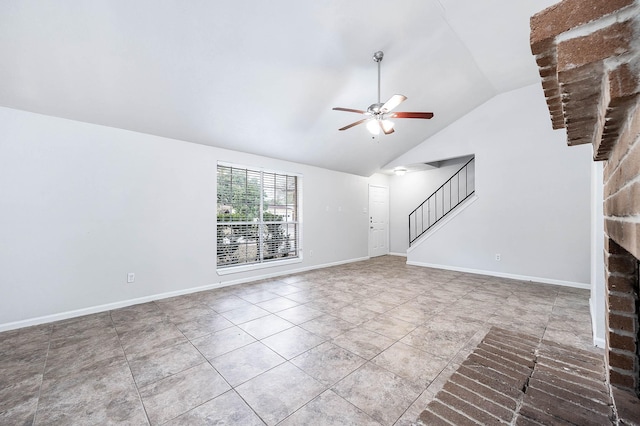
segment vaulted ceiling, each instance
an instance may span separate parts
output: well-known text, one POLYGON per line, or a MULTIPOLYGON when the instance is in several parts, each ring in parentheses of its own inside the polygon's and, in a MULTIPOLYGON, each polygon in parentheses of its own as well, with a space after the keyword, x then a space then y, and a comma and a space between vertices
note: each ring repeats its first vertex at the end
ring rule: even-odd
POLYGON ((241 151, 367 176, 497 94, 538 82, 537 68, 529 47, 529 17, 558 0, 405 0, 393 2, 379 0, 321 1, 279 0, 268 1, 98 0, 15 1, 1 0, 0 5, 0 106, 241 151), (433 120, 396 119, 396 132, 373 140, 363 125, 341 132, 337 129, 358 119, 358 115, 330 110, 335 106, 365 109, 377 99, 377 69, 372 54, 383 49, 381 96, 383 101, 397 92, 409 97, 397 110, 435 112, 433 120))

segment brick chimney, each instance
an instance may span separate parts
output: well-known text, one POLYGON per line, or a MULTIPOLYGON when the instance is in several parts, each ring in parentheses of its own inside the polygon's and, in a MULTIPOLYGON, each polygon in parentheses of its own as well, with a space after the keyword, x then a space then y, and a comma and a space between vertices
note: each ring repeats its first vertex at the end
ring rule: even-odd
POLYGON ((536 58, 553 128, 558 129, 565 128, 569 145, 592 143, 595 161, 604 161, 604 201, 605 257, 607 290, 608 328, 606 354, 609 382, 616 389, 638 396, 640 392, 638 265, 640 252, 640 0, 565 0, 531 17, 531 49, 536 58))

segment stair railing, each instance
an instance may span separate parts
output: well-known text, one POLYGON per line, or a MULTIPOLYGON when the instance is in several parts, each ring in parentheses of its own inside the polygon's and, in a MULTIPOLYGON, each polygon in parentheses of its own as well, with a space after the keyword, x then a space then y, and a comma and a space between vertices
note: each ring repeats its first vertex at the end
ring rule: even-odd
POLYGON ((475 192, 475 156, 466 163, 454 174, 415 209, 409 215, 409 245, 410 245, 459 205, 468 198, 475 192))

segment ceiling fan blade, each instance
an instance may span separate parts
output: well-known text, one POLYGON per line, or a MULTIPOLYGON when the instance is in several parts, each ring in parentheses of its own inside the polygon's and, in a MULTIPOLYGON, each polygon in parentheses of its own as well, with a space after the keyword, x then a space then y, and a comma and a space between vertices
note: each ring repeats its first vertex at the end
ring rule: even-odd
POLYGON ((387 135, 392 133, 395 131, 393 125, 394 124, 390 122, 386 123, 382 120, 378 120, 379 125, 384 134, 387 135))
POLYGON ((331 109, 334 110, 341 111, 352 112, 357 113, 364 114, 367 112, 365 111, 356 109, 337 107, 335 107, 331 109))
POLYGON ((368 118, 367 118, 360 120, 343 127, 339 129, 341 131, 346 130, 357 125, 362 123, 368 120, 368 118))
POLYGON ((398 94, 394 94, 389 100, 385 102, 380 109, 380 110, 384 112, 388 112, 392 110, 407 99, 405 96, 398 94))
POLYGON ((390 113, 390 117, 399 118, 415 118, 426 119, 430 119, 435 115, 431 112, 396 112, 391 114, 390 113))

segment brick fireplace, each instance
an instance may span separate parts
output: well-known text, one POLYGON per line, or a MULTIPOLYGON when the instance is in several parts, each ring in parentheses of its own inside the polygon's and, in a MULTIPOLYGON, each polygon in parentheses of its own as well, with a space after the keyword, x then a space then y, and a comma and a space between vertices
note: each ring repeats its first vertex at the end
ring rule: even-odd
POLYGON ((531 49, 536 58, 553 128, 566 129, 568 145, 592 143, 595 161, 603 161, 604 202, 603 206, 605 239, 606 301, 607 315, 606 358, 609 379, 615 399, 622 392, 621 398, 640 395, 639 309, 638 266, 640 249, 640 0, 565 0, 531 17, 531 49))

